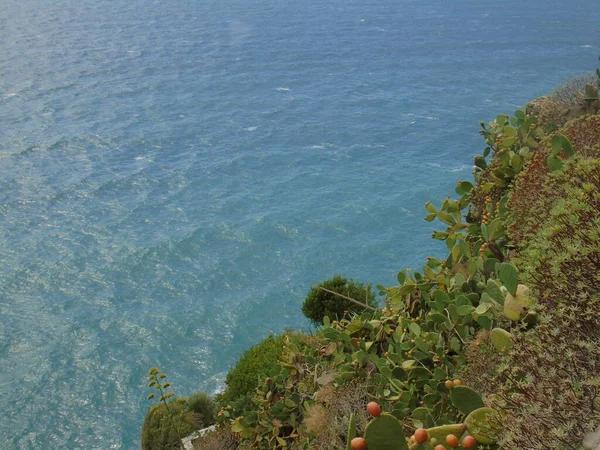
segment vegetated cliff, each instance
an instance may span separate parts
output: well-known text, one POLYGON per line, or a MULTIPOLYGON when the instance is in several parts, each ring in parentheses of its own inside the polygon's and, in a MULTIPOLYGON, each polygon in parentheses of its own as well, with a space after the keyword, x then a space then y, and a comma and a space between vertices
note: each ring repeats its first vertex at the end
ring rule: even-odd
POLYGON ((597 85, 573 89, 572 97, 539 99, 510 116, 502 115, 480 128, 486 144, 483 154, 475 158, 474 181, 457 181, 456 199, 447 198, 438 206, 428 202, 426 221, 440 220, 443 229, 432 236, 446 242, 449 253, 445 259, 428 258, 421 271, 399 271, 397 287, 378 287, 386 306, 374 312, 349 313, 337 322, 326 318, 315 336, 290 331, 283 334, 276 365, 253 369, 258 382, 253 390, 222 402, 218 416, 219 430, 196 442, 196 449, 307 449, 358 448, 365 443, 370 450, 454 448, 453 435, 468 449, 473 437, 481 449, 580 449, 585 434, 600 425, 600 117, 597 85), (370 400, 378 402, 385 413, 371 420, 365 407, 370 400), (355 435, 366 438, 366 442, 350 442, 355 435))

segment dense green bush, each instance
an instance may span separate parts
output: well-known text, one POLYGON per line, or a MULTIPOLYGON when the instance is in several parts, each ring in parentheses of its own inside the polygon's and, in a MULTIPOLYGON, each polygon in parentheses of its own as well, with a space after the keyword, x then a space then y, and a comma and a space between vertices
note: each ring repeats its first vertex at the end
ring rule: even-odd
POLYGON ((188 409, 196 415, 196 419, 202 426, 202 428, 207 427, 214 424, 217 410, 217 405, 209 395, 203 392, 198 392, 189 397, 187 402, 188 406, 188 409))
POLYGON ((365 308, 341 297, 321 289, 323 288, 354 299, 371 307, 376 307, 377 303, 374 292, 371 290, 370 286, 348 279, 337 274, 331 279, 311 287, 304 301, 302 308, 302 313, 316 325, 323 325, 323 317, 327 316, 332 320, 341 319, 344 315, 346 311, 350 311, 362 313, 365 308))
POLYGON ((171 449, 178 450, 181 444, 180 440, 194 431, 200 428, 201 424, 197 422, 194 414, 190 411, 184 399, 179 399, 168 403, 168 407, 163 403, 153 406, 146 415, 142 430, 141 444, 142 450, 160 450, 171 449))
POLYGON ((276 364, 283 347, 285 334, 278 336, 271 335, 258 344, 245 351, 234 368, 227 374, 225 391, 216 398, 222 405, 230 403, 244 397, 248 394, 253 395, 259 379, 264 379, 276 364))

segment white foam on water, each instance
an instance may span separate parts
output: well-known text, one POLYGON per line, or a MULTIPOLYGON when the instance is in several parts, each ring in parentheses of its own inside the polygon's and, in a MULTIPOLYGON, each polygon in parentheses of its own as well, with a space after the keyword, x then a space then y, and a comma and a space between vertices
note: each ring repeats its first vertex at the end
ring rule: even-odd
POLYGON ((284 87, 280 87, 275 89, 276 90, 280 92, 290 92, 291 90, 290 88, 284 87))

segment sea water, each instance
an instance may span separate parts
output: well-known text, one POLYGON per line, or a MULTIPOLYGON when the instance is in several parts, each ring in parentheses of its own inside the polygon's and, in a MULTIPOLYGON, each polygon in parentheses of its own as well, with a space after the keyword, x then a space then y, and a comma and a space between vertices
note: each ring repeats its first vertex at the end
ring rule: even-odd
POLYGON ((598 1, 376 0, 161 0, 4 0, 0 6, 0 334, 0 449, 127 449, 139 447, 140 429, 148 406, 145 373, 153 365, 167 373, 177 395, 221 390, 226 373, 244 350, 265 337, 289 327, 311 331, 299 308, 309 287, 338 273, 366 283, 394 285, 398 270, 421 267, 427 255, 444 256, 444 244, 429 237, 437 225, 424 222, 426 200, 438 204, 455 189, 456 180, 471 178, 473 156, 484 150, 478 120, 490 121, 499 113, 511 113, 531 99, 548 93, 567 76, 594 71, 600 50, 598 1))

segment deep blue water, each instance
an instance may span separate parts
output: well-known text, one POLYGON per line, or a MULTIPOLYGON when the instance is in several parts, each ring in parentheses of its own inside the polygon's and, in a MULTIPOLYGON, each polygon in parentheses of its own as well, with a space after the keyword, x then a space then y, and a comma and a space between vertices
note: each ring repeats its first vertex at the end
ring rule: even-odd
POLYGON ((309 287, 338 272, 361 281, 393 285, 398 269, 420 266, 427 255, 441 255, 442 247, 428 236, 434 227, 423 221, 425 201, 439 202, 453 190, 457 179, 469 179, 473 155, 483 150, 477 122, 512 112, 530 99, 548 93, 567 76, 594 71, 600 50, 600 21, 597 0, 550 1, 332 0, 227 0, 150 2, 138 0, 4 0, 0 5, 0 366, 0 449, 126 449, 139 447, 140 427, 148 405, 145 374, 154 364, 167 372, 177 394, 186 396, 197 390, 216 391, 241 352, 270 333, 289 327, 308 329, 299 307, 309 287))

